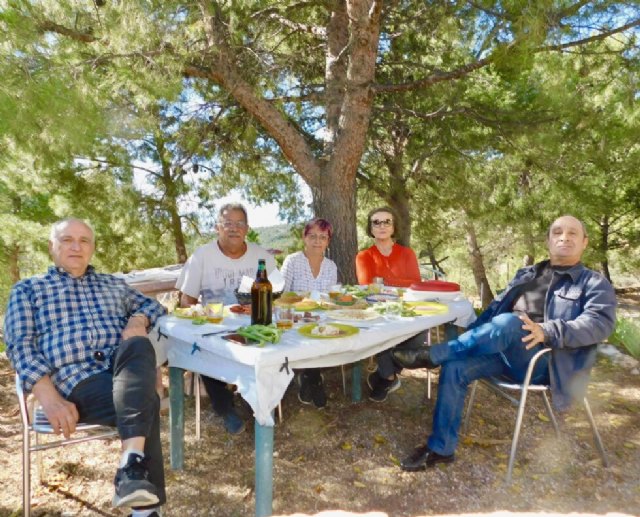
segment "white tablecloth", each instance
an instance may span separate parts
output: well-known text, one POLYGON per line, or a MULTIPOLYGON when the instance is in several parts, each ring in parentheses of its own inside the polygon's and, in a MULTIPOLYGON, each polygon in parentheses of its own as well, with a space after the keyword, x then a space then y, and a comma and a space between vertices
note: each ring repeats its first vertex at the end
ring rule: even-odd
POLYGON ((234 330, 249 323, 249 317, 235 315, 226 317, 222 324, 193 325, 190 320, 169 316, 162 317, 150 337, 156 349, 158 365, 168 360, 169 366, 178 367, 216 378, 236 385, 239 393, 252 407, 256 420, 263 425, 273 425, 272 410, 278 405, 294 375, 293 369, 336 366, 355 362, 396 345, 423 330, 452 321, 457 325, 465 327, 476 319, 471 303, 466 300, 448 302, 449 310, 447 314, 390 320, 381 318, 356 324, 362 327, 359 333, 348 337, 333 339, 316 339, 304 337, 294 329, 284 333, 279 343, 262 347, 240 345, 221 339, 218 335, 205 337, 201 334, 224 329, 234 330))

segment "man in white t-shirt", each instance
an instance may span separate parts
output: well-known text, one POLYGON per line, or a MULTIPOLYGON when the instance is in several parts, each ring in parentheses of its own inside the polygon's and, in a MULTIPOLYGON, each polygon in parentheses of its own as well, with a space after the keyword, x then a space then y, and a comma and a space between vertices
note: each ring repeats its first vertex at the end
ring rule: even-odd
MULTIPOLYGON (((188 307, 197 303, 199 298, 206 298, 210 296, 222 296, 226 305, 236 303, 235 291, 239 286, 243 276, 255 277, 259 258, 265 260, 267 271, 273 271, 276 266, 274 258, 264 249, 256 244, 245 241, 249 228, 246 209, 240 204, 226 204, 219 210, 217 224, 218 239, 202 246, 196 250, 186 263, 176 284, 176 288, 182 293, 180 303, 181 307, 188 307)), ((202 376, 206 390, 212 402, 214 412, 222 417, 226 430, 233 434, 237 434, 243 431, 246 426, 235 410, 233 404, 233 396, 223 381, 202 376)))

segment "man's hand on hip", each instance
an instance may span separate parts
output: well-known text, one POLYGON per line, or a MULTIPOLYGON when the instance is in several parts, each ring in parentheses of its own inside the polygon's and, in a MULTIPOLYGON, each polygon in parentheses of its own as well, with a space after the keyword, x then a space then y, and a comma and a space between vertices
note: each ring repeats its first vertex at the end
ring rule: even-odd
POLYGON ((69 438, 76 428, 76 425, 79 419, 79 414, 75 405, 63 398, 57 390, 48 376, 44 376, 33 387, 33 393, 41 405, 48 420, 56 434, 62 433, 65 438, 69 438))
POLYGON ((544 333, 542 327, 537 323, 532 321, 526 314, 523 314, 518 317, 525 323, 521 328, 526 331, 530 332, 530 334, 521 339, 525 344, 525 348, 528 350, 540 343, 543 343, 545 339, 544 333))
POLYGON ((128 322, 122 333, 122 337, 123 341, 133 337, 147 337, 147 328, 149 324, 149 321, 147 317, 141 314, 136 314, 131 317, 128 322))

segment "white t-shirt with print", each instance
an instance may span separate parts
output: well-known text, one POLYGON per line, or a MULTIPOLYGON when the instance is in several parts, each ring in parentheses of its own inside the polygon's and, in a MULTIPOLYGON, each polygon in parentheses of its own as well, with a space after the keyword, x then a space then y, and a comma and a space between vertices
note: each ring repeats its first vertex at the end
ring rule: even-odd
POLYGON ((246 242, 247 250, 243 256, 236 259, 228 257, 222 253, 216 240, 198 248, 184 265, 179 278, 176 284, 176 288, 185 294, 197 299, 205 288, 215 293, 223 293, 224 304, 237 304, 234 290, 238 288, 243 276, 255 278, 259 259, 265 259, 267 272, 271 272, 277 267, 272 255, 260 246, 254 243, 246 242))

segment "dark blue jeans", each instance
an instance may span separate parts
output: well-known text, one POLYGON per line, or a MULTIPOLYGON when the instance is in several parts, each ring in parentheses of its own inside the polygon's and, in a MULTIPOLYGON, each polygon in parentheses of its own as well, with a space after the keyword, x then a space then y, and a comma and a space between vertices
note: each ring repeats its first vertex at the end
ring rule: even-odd
POLYGON ((68 399, 76 405, 82 422, 113 426, 117 426, 121 440, 141 436, 145 437, 145 457, 148 458, 149 480, 157 487, 160 504, 166 503, 165 485, 162 450, 160 438, 159 408, 160 402, 155 388, 156 372, 156 356, 152 345, 146 337, 135 337, 122 342, 116 351, 111 369, 84 380, 75 387, 68 399))
MULTIPOLYGON (((477 379, 503 375, 515 382, 520 382, 524 379, 530 359, 541 349, 540 344, 527 351, 521 339, 529 333, 521 329, 523 323, 515 314, 507 313, 494 317, 491 321, 460 335, 457 339, 435 345, 431 348, 431 359, 441 365, 438 392, 433 419, 432 433, 427 440, 428 448, 441 455, 450 455, 454 453, 458 443, 458 433, 462 418, 466 393, 469 385, 477 379)), ((544 354, 537 363, 531 382, 548 383, 548 355, 544 354)))

